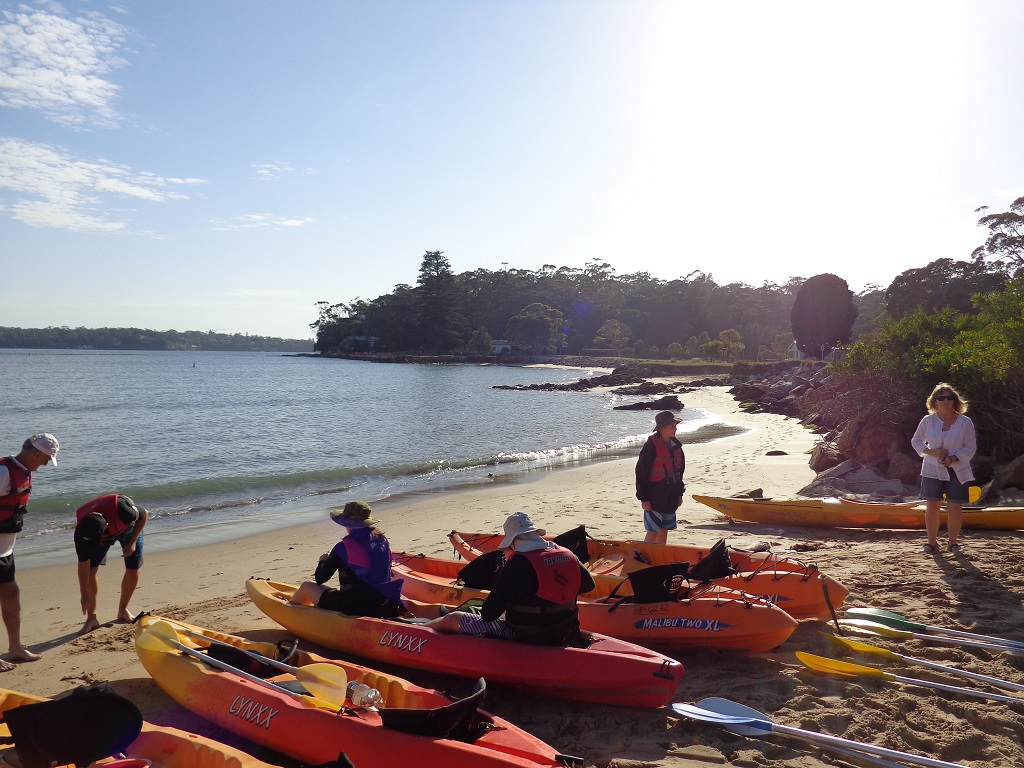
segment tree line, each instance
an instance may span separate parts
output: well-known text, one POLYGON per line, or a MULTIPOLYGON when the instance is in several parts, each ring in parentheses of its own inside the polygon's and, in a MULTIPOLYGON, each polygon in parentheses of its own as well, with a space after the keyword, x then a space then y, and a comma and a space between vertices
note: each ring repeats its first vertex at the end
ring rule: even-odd
POLYGON ((0 327, 0 348, 45 349, 149 350, 244 351, 270 351, 286 353, 307 353, 312 351, 311 341, 235 333, 231 334, 195 331, 158 331, 135 328, 84 328, 54 327, 35 329, 0 327))

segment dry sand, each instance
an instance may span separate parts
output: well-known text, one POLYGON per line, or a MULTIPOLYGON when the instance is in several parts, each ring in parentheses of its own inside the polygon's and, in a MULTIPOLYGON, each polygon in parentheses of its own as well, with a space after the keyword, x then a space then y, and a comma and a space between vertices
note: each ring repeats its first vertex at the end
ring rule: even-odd
MULTIPOLYGON (((805 620, 789 640, 769 655, 734 655, 709 651, 679 654, 687 670, 675 700, 690 703, 707 696, 722 696, 763 711, 779 722, 973 766, 1024 766, 1024 706, 988 702, 874 679, 827 677, 807 670, 794 657, 799 649, 834 657, 841 654, 822 634, 829 625, 805 620)), ((1020 532, 965 532, 963 554, 922 555, 923 533, 903 531, 772 529, 731 522, 686 497, 672 541, 709 544, 721 537, 743 549, 764 542, 774 550, 812 562, 852 590, 847 605, 886 607, 916 621, 1024 640, 1020 532)), ((810 746, 778 737, 751 739, 661 712, 545 700, 493 685, 488 693, 487 708, 536 733, 562 752, 584 756, 588 765, 675 768, 718 765, 755 766, 813 766, 845 763, 810 746)), ((446 535, 452 529, 497 531, 508 513, 522 509, 553 533, 583 522, 596 537, 642 537, 641 513, 633 492, 633 460, 617 460, 530 475, 525 482, 496 477, 490 486, 374 506, 395 549, 450 556, 446 535)), ((0 676, 2 686, 43 695, 58 695, 78 685, 106 680, 137 702, 150 720, 212 735, 266 759, 268 754, 178 708, 148 677, 133 652, 131 627, 110 624, 82 638, 75 635, 82 623, 72 552, 67 565, 19 570, 23 609, 23 639, 44 657, 0 676)), ((325 517, 326 522, 206 547, 149 554, 132 607, 262 639, 286 636, 245 597, 244 580, 251 575, 295 583, 310 577, 318 555, 332 546, 342 531, 325 517)), ((723 387, 705 388, 683 397, 688 407, 703 407, 752 430, 739 436, 686 447, 688 493, 727 495, 757 487, 776 497, 791 495, 813 478, 806 455, 815 438, 795 421, 774 415, 742 413, 723 387)), ((1024 683, 1024 656, 904 639, 858 638, 878 646, 1024 683)), ((972 686, 972 682, 877 656, 851 659, 901 675, 972 686)), ((114 557, 100 574, 100 621, 114 619, 122 568, 114 557)), ((393 670, 418 683, 443 687, 452 681, 412 670, 393 670)))

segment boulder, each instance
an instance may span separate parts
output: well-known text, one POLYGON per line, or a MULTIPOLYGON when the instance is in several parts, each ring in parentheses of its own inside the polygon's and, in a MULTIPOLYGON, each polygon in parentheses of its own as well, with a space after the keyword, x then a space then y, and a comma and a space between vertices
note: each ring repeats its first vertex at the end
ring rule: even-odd
POLYGON ((813 449, 809 463, 810 468, 817 473, 823 472, 838 465, 847 459, 836 448, 833 443, 825 442, 819 442, 813 449))
POLYGON ((915 455, 911 455, 903 452, 897 452, 891 459, 884 475, 890 479, 897 479, 907 484, 914 484, 919 482, 921 467, 921 459, 915 455))
POLYGON ((845 455, 864 463, 890 460, 892 456, 904 449, 909 443, 909 437, 876 417, 876 413, 865 411, 853 419, 841 432, 836 442, 838 450, 845 455))
POLYGON ((684 408, 684 405, 676 395, 668 395, 657 400, 641 402, 618 406, 613 407, 616 410, 680 410, 684 408))

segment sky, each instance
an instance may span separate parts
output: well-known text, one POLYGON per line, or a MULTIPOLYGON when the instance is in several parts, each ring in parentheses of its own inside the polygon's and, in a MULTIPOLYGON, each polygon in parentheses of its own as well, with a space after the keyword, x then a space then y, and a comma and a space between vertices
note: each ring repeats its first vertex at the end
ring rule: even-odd
POLYGON ((720 283, 759 285, 832 272, 858 292, 942 257, 965 261, 985 237, 977 207, 1001 211, 1024 192, 1024 4, 1018 0, 867 0, 857 3, 674 0, 230 0, 167 2, 0 2, 0 262, 4 269, 0 327, 136 327, 310 338, 318 301, 368 300, 415 281, 424 252, 442 250, 455 271, 583 267, 597 259, 621 275, 643 272, 667 281, 701 271, 720 283))

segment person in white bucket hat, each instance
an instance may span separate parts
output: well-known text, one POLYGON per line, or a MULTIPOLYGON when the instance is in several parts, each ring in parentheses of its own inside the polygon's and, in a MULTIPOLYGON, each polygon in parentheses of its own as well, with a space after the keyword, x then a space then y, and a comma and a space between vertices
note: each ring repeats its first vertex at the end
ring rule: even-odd
POLYGON ((579 637, 578 612, 576 602, 578 595, 595 589, 594 579, 571 551, 543 538, 544 530, 537 527, 526 512, 515 512, 506 519, 500 549, 511 549, 511 554, 501 569, 489 594, 482 604, 480 616, 455 610, 428 623, 439 631, 491 637, 543 645, 572 645, 579 637))
POLYGON ((56 467, 59 444, 54 435, 47 433, 37 433, 25 440, 19 454, 0 458, 0 609, 9 639, 9 651, 5 660, 0 659, 0 673, 14 668, 12 662, 37 661, 41 657, 22 645, 20 634, 20 590, 15 579, 14 547, 18 532, 22 530, 24 516, 31 493, 33 472, 51 462, 56 467))

